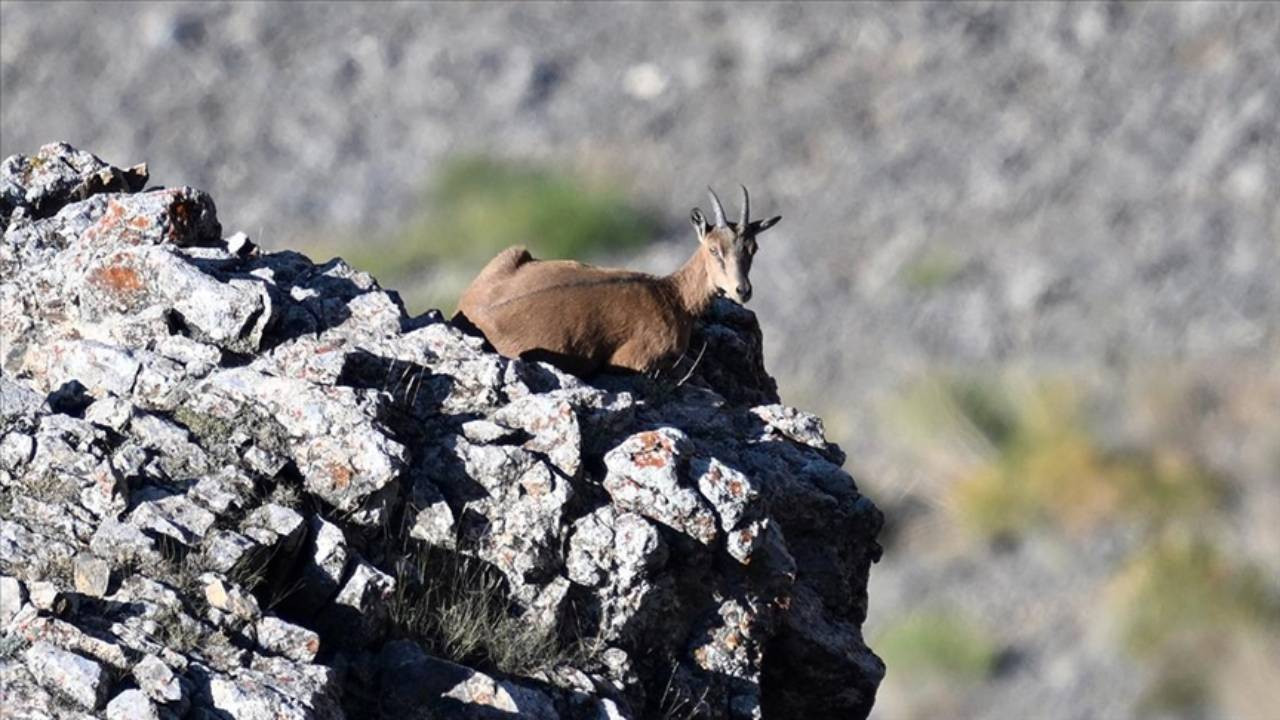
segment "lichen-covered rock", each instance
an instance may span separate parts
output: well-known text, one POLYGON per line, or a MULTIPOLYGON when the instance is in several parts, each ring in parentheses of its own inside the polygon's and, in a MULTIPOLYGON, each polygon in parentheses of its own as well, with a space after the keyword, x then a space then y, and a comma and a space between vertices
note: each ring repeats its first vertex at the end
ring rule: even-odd
POLYGON ((129 516, 129 523, 142 530, 164 536, 187 546, 195 546, 209 531, 217 518, 212 513, 201 507, 185 494, 167 494, 164 489, 148 485, 134 495, 130 502, 134 509, 129 516))
POLYGON ((146 165, 138 165, 126 170, 111 166, 92 154, 78 150, 65 143, 53 143, 43 147, 33 156, 16 155, 5 159, 0 165, 0 220, 0 231, 4 229, 15 214, 34 217, 46 215, 73 200, 83 200, 91 194, 123 190, 135 192, 141 189, 148 178, 146 165))
POLYGON ((302 539, 305 522, 301 514, 290 508, 274 503, 269 503, 252 510, 241 524, 241 532, 262 545, 275 548, 280 552, 292 553, 296 551, 302 539))
POLYGON ((609 471, 603 483, 615 504, 624 509, 632 510, 671 527, 705 544, 715 541, 717 521, 707 499, 694 487, 682 485, 682 465, 687 463, 691 445, 683 432, 674 428, 662 428, 633 435, 604 457, 609 471))
POLYGON ((85 709, 94 710, 102 706, 109 692, 109 677, 104 667, 99 663, 76 654, 62 650, 51 644, 43 641, 31 645, 24 653, 25 664, 34 678, 45 688, 85 709))
POLYGON ((261 610, 256 597, 246 590, 215 575, 209 574, 201 577, 204 588, 204 597, 210 607, 228 614, 241 620, 251 622, 258 620, 261 616, 261 610))
POLYGON ((180 704, 187 694, 178 675, 156 655, 146 655, 132 668, 132 674, 139 687, 149 698, 158 703, 169 704, 180 704))
POLYGON ((320 638, 317 633, 306 628, 282 620, 276 617, 264 617, 255 624, 257 644, 265 650, 302 662, 310 662, 314 660, 320 648, 320 638))
POLYGON ((15 618, 26 602, 27 598, 26 588, 19 579, 5 575, 0 577, 0 629, 4 628, 15 618))
POLYGON ((109 701, 105 709, 106 720, 161 720, 161 710, 139 689, 128 689, 118 694, 109 701))
POLYGON ((396 295, 338 259, 319 265, 294 252, 264 253, 241 233, 223 240, 211 198, 189 187, 138 192, 136 171, 121 171, 66 145, 0 164, 0 508, 0 625, 28 650, 0 664, 5 693, 22 692, 18 714, 49 715, 57 703, 115 717, 398 718, 425 708, 439 717, 638 718, 662 716, 686 698, 711 720, 769 717, 858 717, 867 714, 884 668, 861 639, 869 565, 878 558, 879 512, 858 491, 816 417, 782 405, 762 362, 760 330, 747 310, 720 302, 693 335, 703 357, 686 382, 629 376, 574 377, 550 366, 502 358, 434 311, 410 318, 396 295), (446 603, 470 609, 440 627, 446 603))
POLYGON ((337 702, 338 680, 334 672, 321 666, 272 663, 264 659, 249 667, 239 667, 226 672, 217 672, 197 665, 191 669, 197 684, 199 706, 215 711, 214 717, 229 717, 235 720, 332 720, 343 716, 337 702))
POLYGON ((154 563, 161 560, 161 554, 153 537, 142 531, 139 527, 107 517, 98 526, 90 540, 89 547, 94 555, 122 564, 131 564, 154 563))
POLYGON ((95 557, 88 553, 81 553, 74 559, 74 585, 77 592, 94 597, 101 597, 107 594, 111 578, 111 566, 105 561, 95 557))

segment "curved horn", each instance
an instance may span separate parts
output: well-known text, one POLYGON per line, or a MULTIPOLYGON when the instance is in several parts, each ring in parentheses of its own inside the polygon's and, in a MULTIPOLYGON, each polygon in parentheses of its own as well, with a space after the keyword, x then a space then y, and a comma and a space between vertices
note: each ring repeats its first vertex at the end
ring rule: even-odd
POLYGON ((745 233, 748 227, 749 217, 749 197, 748 192, 744 185, 740 185, 742 193, 742 206, 741 219, 738 225, 738 232, 745 233))
POLYGON ((724 209, 718 197, 709 185, 708 190, 715 217, 715 227, 726 227, 726 222, 724 209))

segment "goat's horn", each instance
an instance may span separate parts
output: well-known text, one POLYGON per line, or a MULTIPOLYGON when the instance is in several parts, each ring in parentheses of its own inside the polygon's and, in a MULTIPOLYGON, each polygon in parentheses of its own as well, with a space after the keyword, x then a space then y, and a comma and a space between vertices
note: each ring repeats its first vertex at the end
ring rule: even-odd
POLYGON ((742 206, 741 219, 738 228, 739 232, 745 233, 748 227, 749 217, 749 197, 748 192, 744 185, 740 185, 742 192, 742 206))
POLYGON ((708 190, 715 217, 715 227, 725 227, 727 223, 725 217, 724 209, 716 193, 708 185, 708 190))

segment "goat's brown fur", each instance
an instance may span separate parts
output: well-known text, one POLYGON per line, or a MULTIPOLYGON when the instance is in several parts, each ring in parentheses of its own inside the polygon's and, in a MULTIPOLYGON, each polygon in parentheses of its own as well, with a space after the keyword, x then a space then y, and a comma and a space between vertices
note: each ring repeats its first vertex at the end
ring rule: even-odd
POLYGON ((713 194, 717 223, 712 227, 695 208, 692 219, 700 239, 699 248, 679 270, 665 277, 623 270, 600 268, 573 261, 535 259, 524 247, 509 247, 488 263, 461 297, 457 313, 479 329, 500 353, 508 357, 547 361, 576 374, 586 375, 601 370, 626 370, 648 373, 669 368, 686 352, 694 321, 707 310, 715 296, 722 293, 742 303, 750 297, 749 268, 756 246, 754 237, 780 218, 750 224, 745 216, 739 226, 729 227, 713 194))

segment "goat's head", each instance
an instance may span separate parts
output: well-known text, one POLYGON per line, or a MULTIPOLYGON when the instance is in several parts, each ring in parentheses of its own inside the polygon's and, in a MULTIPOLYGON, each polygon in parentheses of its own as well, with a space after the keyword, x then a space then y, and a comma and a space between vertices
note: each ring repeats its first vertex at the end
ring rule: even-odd
POLYGON ((700 209, 694 208, 691 215, 691 221, 697 233, 701 246, 700 252, 706 253, 706 264, 708 281, 714 290, 740 304, 745 304, 751 298, 752 290, 749 275, 753 257, 757 249, 756 236, 776 224, 782 218, 778 215, 765 220, 752 221, 749 217, 749 196, 745 186, 740 186, 742 190, 742 209, 739 221, 733 225, 727 222, 723 206, 712 189, 708 189, 714 215, 714 222, 708 222, 700 209))

